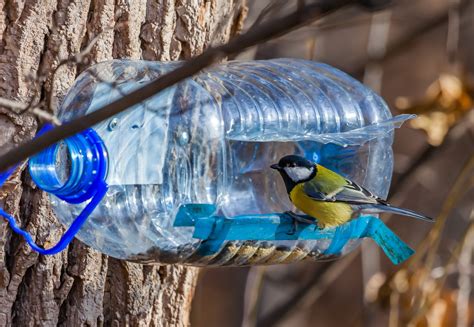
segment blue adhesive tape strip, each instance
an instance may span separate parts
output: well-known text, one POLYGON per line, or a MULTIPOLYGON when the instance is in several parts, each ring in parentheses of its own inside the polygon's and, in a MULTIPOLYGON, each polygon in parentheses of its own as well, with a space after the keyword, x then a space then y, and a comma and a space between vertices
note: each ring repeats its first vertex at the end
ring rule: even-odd
POLYGON ((179 222, 175 226, 195 226, 193 237, 204 240, 198 252, 202 255, 211 255, 220 249, 225 241, 245 241, 249 240, 260 241, 299 240, 311 240, 326 239, 331 240, 330 244, 323 254, 328 255, 340 255, 349 240, 368 237, 373 239, 383 250, 388 257, 394 264, 398 264, 409 258, 414 252, 379 219, 373 216, 362 216, 338 227, 334 228, 318 229, 314 224, 298 223, 295 230, 293 219, 284 213, 280 213, 260 215, 246 215, 229 218, 211 215, 216 211, 215 205, 205 204, 188 204, 180 207, 177 217, 181 217, 179 222), (208 216, 204 213, 212 213, 208 216))
POLYGON ((404 242, 389 228, 380 220, 371 220, 370 230, 368 234, 382 249, 388 258, 395 264, 399 264, 403 262, 413 255, 416 252, 412 249, 404 242))

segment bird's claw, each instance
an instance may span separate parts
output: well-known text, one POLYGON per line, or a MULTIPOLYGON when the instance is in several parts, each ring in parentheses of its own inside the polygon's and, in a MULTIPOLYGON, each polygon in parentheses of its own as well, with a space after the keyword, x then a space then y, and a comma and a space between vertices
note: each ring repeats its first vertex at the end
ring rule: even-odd
POLYGON ((296 232, 298 225, 298 220, 294 217, 296 216, 293 212, 289 211, 286 211, 285 214, 289 216, 293 219, 292 229, 291 231, 286 233, 288 235, 294 235, 296 232))
POLYGON ((298 215, 291 211, 290 211, 283 212, 293 219, 293 226, 292 231, 287 233, 288 235, 292 235, 296 232, 299 222, 301 222, 310 225, 314 225, 314 231, 316 231, 319 229, 323 229, 324 227, 325 226, 321 226, 321 224, 315 221, 298 215))
POLYGON ((287 232, 286 234, 291 236, 295 234, 298 227, 298 221, 293 219, 293 222, 291 231, 287 232))
POLYGON ((324 225, 319 224, 321 223, 316 223, 314 227, 314 231, 321 230, 323 230, 325 228, 324 225))

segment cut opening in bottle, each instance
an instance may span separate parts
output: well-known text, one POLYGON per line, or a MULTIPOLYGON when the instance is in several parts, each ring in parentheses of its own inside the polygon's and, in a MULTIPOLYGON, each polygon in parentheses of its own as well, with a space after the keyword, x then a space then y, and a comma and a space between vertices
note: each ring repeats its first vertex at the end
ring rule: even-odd
POLYGON ((56 149, 56 154, 55 171, 58 179, 60 183, 65 184, 70 179, 71 167, 72 166, 71 153, 65 141, 61 141, 56 149))

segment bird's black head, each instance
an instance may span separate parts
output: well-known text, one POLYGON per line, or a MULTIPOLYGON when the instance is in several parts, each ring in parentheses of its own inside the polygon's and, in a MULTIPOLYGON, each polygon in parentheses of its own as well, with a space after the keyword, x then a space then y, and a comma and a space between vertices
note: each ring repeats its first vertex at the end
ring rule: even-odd
POLYGON ((275 169, 279 172, 283 179, 288 192, 290 192, 296 184, 305 182, 311 180, 316 175, 317 171, 316 165, 312 161, 308 160, 303 157, 295 155, 289 155, 280 159, 278 163, 271 166, 272 169, 275 169))

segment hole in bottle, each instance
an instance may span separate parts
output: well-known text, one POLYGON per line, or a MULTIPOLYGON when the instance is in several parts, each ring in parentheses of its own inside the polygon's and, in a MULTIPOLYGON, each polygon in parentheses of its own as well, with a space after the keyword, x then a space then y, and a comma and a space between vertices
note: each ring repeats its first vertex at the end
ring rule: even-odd
POLYGON ((55 166, 55 171, 57 178, 62 187, 69 180, 70 176, 72 162, 69 150, 65 142, 60 142, 56 151, 55 166))

